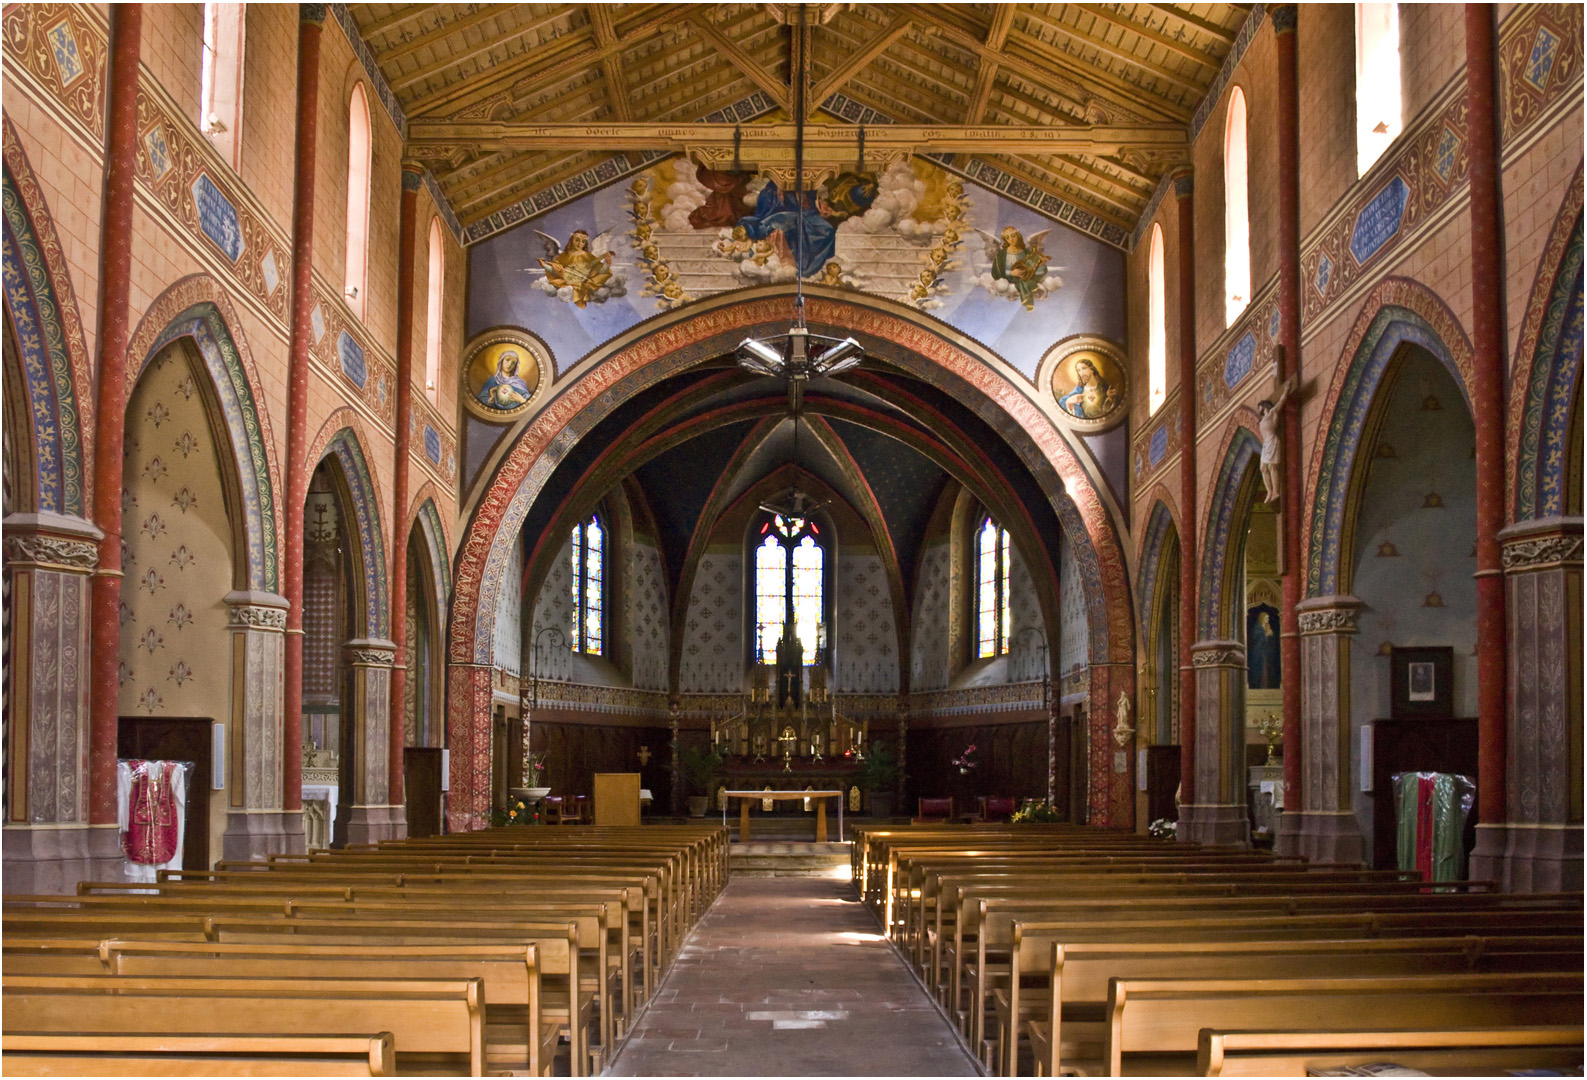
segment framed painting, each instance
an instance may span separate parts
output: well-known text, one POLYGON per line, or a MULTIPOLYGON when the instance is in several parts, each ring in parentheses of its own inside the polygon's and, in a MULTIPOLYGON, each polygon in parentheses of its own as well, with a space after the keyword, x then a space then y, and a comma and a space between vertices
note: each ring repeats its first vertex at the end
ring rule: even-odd
POLYGON ((1068 426, 1087 434, 1113 428, 1128 412, 1129 384, 1126 362, 1122 354, 1109 342, 1091 335, 1061 341, 1046 354, 1038 373, 1038 382, 1046 382, 1052 394, 1059 418, 1068 426))
POLYGON ((511 421, 530 411, 541 397, 543 388, 549 381, 549 352, 539 340, 521 330, 497 329, 478 335, 465 349, 461 368, 463 404, 472 414, 484 420, 499 423, 511 421))
POLYGON ((1430 647, 1394 648, 1391 653, 1391 718, 1447 719, 1453 716, 1452 674, 1453 670, 1453 647, 1430 647))

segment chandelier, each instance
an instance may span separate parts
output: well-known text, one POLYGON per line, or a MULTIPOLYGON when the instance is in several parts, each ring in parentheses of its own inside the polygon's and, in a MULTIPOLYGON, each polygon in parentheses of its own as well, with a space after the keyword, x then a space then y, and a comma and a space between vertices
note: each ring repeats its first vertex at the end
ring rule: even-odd
POLYGON ((796 253, 795 262, 796 292, 792 324, 786 333, 765 338, 747 338, 736 347, 737 361, 741 367, 755 374, 783 378, 788 381, 790 406, 796 421, 801 407, 804 383, 814 376, 839 374, 856 366, 865 358, 865 349, 852 337, 840 339, 810 333, 805 322, 802 269, 804 262, 805 232, 804 217, 807 210, 803 185, 803 162, 808 48, 803 36, 807 33, 804 5, 800 4, 794 32, 801 35, 798 50, 799 64, 795 76, 794 110, 796 131, 795 158, 796 253))

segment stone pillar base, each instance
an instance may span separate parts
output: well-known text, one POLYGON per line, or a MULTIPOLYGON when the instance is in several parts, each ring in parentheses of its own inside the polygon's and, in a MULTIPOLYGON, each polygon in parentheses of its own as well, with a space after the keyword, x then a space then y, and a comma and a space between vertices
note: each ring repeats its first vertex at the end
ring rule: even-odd
POLYGON ((404 805, 355 805, 348 808, 346 841, 349 845, 378 843, 382 841, 406 838, 407 830, 404 805))
POLYGON ((1554 825, 1497 824, 1478 826, 1476 846, 1471 859, 1469 875, 1474 880, 1497 880, 1505 892, 1528 893, 1580 891, 1583 887, 1583 829, 1581 825, 1564 826, 1554 825))
POLYGON ((223 858, 227 860, 245 860, 258 859, 269 854, 304 854, 306 848, 302 811, 231 811, 228 815, 226 831, 222 839, 223 858))
POLYGON ((121 882, 124 878, 125 858, 120 848, 119 833, 115 826, 58 825, 32 826, 18 824, 0 830, 1 861, 3 865, 3 888, 6 893, 35 894, 74 894, 80 881, 121 882))
POLYGON ((1301 855, 1313 862, 1328 863, 1365 863, 1365 846, 1355 814, 1348 812, 1318 811, 1303 811, 1283 815, 1285 819, 1296 819, 1289 827, 1294 833, 1294 848, 1283 853, 1301 855))
POLYGON ((1231 845, 1250 848, 1250 825, 1247 807, 1242 804, 1196 804, 1181 806, 1176 839, 1186 842, 1215 845, 1231 845))

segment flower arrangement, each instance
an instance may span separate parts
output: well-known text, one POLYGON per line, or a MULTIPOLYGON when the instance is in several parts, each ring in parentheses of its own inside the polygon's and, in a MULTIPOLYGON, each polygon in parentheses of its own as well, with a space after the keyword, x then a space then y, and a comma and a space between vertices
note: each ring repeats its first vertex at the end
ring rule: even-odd
POLYGON ((529 824, 535 817, 528 810, 525 803, 520 800, 508 804, 504 809, 492 809, 489 816, 490 824, 495 827, 529 824))
POLYGON ((1048 804, 1046 800, 1027 799, 1023 806, 1014 813, 1009 820, 1013 823, 1055 823, 1063 820, 1057 810, 1048 804))
POLYGON ((531 751, 526 751, 523 758, 523 787, 538 787, 545 786, 546 760, 547 755, 543 752, 531 751))
POLYGON ((1177 822, 1157 818, 1148 825, 1148 835, 1156 839, 1175 839, 1177 835, 1177 822))
POLYGON ((960 774, 966 774, 977 766, 978 762, 974 756, 977 750, 977 745, 972 743, 968 745, 960 755, 952 759, 950 763, 957 768, 960 774))

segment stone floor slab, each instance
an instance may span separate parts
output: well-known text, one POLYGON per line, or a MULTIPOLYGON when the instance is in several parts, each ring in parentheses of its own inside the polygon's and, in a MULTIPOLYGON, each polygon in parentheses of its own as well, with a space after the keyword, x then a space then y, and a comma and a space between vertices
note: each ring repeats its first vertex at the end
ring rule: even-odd
POLYGON ((686 940, 664 983, 605 1072, 613 1076, 973 1076, 981 1071, 856 896, 851 883, 819 878, 734 878, 686 940))

